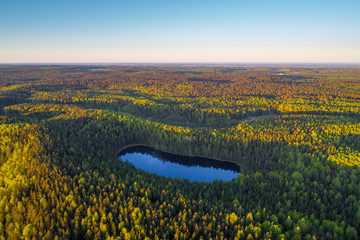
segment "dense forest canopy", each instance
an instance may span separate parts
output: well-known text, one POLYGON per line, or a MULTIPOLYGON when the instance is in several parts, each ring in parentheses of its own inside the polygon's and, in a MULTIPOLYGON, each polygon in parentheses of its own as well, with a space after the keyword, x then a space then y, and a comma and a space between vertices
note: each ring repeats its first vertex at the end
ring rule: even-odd
POLYGON ((318 67, 190 66, 94 66, 72 65, 0 65, 0 239, 234 239, 358 239, 360 229, 360 69, 355 67, 318 67), (235 161, 240 165, 241 173, 232 181, 199 182, 161 177, 141 171, 117 158, 117 150, 129 144, 144 144, 175 154, 200 156, 235 161))

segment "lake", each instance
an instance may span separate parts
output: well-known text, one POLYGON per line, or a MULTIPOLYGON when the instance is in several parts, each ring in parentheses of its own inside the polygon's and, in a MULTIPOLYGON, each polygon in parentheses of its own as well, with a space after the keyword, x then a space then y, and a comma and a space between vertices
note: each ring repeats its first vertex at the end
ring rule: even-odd
POLYGON ((108 68, 104 67, 101 67, 97 68, 91 68, 87 70, 89 71, 94 71, 105 70, 108 68))
POLYGON ((202 182, 204 181, 209 182, 216 180, 225 180, 229 181, 236 177, 240 172, 239 166, 234 163, 201 157, 189 157, 167 153, 158 150, 147 146, 134 146, 126 149, 120 152, 119 155, 120 159, 125 162, 127 161, 139 169, 165 177, 170 177, 202 182))

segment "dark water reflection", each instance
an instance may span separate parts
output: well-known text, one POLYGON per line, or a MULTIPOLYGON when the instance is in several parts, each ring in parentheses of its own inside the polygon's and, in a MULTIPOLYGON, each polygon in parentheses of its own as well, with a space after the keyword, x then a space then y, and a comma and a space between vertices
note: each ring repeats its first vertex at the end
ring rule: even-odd
POLYGON ((136 146, 124 150, 119 153, 119 157, 124 161, 128 160, 132 164, 137 168, 147 172, 154 173, 160 176, 186 179, 196 181, 202 181, 211 182, 215 180, 227 180, 229 181, 236 177, 240 172, 239 166, 233 163, 220 161, 212 159, 199 157, 189 157, 166 153, 150 147, 142 146, 136 146))

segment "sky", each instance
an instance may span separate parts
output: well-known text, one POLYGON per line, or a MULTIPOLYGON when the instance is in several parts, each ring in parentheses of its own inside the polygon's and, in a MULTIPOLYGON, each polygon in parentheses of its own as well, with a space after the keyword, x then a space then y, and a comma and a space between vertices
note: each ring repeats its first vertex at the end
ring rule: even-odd
POLYGON ((230 63, 360 63, 360 0, 355 0, 272 0, 181 0, 162 1, 158 0, 101 0, 76 0, 44 1, 34 0, 1 0, 0 9, 0 63, 142 63, 146 62, 163 63, 197 62, 230 63))

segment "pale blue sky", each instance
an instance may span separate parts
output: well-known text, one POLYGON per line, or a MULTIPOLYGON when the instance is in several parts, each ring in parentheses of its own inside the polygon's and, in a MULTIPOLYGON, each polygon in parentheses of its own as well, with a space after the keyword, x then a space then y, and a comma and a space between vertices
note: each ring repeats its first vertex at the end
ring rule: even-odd
POLYGON ((339 0, 335 1, 312 0, 292 1, 217 0, 167 1, 151 0, 115 1, 111 0, 95 1, 50 1, 2 0, 0 6, 0 63, 29 62, 355 62, 360 63, 360 1, 339 0))

